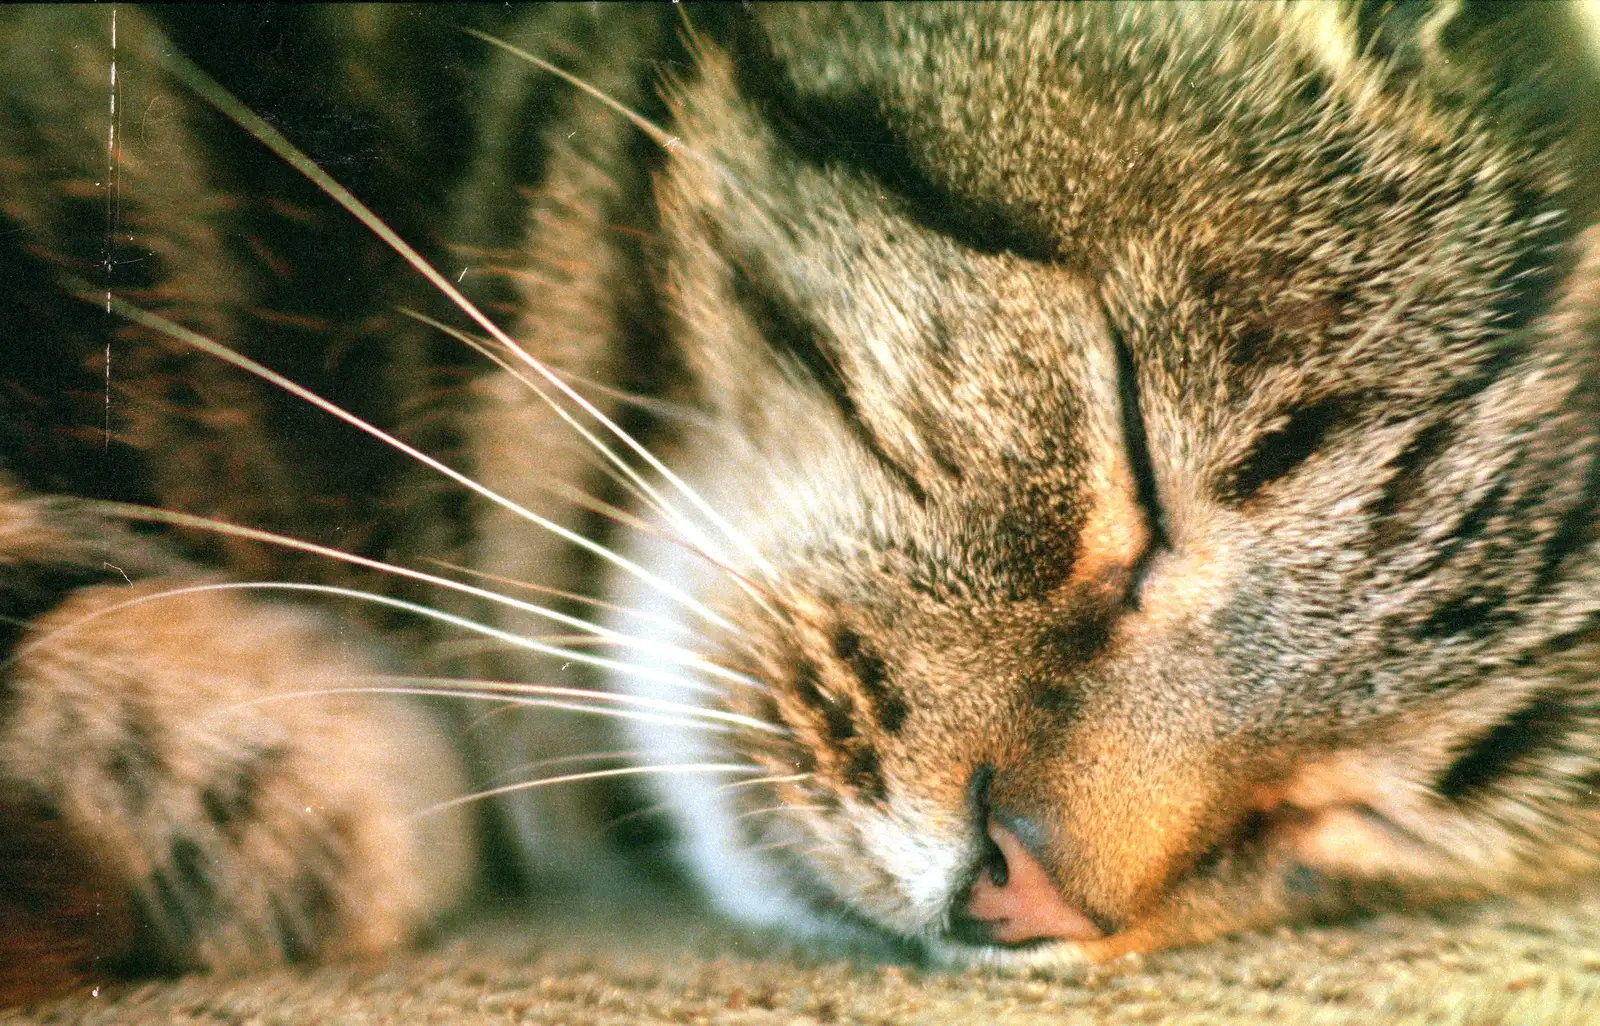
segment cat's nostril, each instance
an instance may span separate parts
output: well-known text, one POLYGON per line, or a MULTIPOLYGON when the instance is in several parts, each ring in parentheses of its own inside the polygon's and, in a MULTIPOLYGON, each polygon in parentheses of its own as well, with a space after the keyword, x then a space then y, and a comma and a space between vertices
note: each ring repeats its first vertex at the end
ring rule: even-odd
POLYGON ((969 891, 965 914, 987 926, 990 938, 1001 943, 1016 943, 1044 939, 1091 940, 1105 936, 1105 931, 1083 911, 1067 902, 1030 849, 1039 843, 1038 825, 1026 818, 992 811, 987 820, 987 837, 998 858, 986 857, 985 865, 969 891))
POLYGON ((969 781, 969 800, 972 812, 972 820, 978 827, 982 852, 978 869, 980 878, 985 875, 997 886, 1004 887, 1009 876, 1005 856, 986 831, 986 825, 990 817, 990 792, 995 772, 994 765, 985 763, 975 768, 969 781))
POLYGON ((984 874, 997 887, 1005 887, 1009 881, 1009 868, 1003 851, 986 831, 983 841, 984 850, 980 867, 980 879, 984 874))
POLYGON ((982 855, 960 917, 980 925, 979 935, 992 942, 1015 943, 1047 938, 1084 940, 1101 938, 1105 933, 1088 915, 1066 902, 1033 853, 1044 850, 1045 831, 1038 821, 993 804, 992 793, 996 771, 992 764, 978 764, 970 777, 968 794, 974 820, 982 834, 982 855))

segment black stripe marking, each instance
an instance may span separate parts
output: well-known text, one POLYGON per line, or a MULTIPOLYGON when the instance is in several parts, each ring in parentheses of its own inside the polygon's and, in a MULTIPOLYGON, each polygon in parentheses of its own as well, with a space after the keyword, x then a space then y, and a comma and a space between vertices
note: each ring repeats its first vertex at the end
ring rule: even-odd
POLYGON ((1056 684, 1043 684, 1032 691, 1030 696, 1032 707, 1048 714, 1059 723, 1073 718, 1077 713, 1080 703, 1075 693, 1067 688, 1056 684))
MULTIPOLYGON (((307 868, 280 890, 268 897, 284 960, 293 965, 314 961, 328 938, 334 934, 341 914, 340 902, 329 881, 338 877, 336 873, 320 873, 307 868)), ((337 865, 337 857, 330 852, 327 857, 337 865)))
POLYGON ((844 769, 844 777, 847 782, 866 798, 878 802, 886 801, 888 796, 886 784, 882 775, 879 759, 874 749, 864 744, 855 750, 844 769))
POLYGON ((829 739, 836 744, 841 744, 854 738, 856 734, 852 710, 847 702, 842 702, 820 689, 817 666, 809 660, 801 659, 795 668, 794 685, 797 697, 820 716, 829 739))
POLYGON ((1229 476, 1221 498, 1238 502, 1247 501, 1267 485, 1290 474, 1320 449, 1327 436, 1337 427, 1349 423, 1358 409, 1358 399, 1341 395, 1314 402, 1291 411, 1281 425, 1262 434, 1229 476))
POLYGON ((1438 795, 1453 801, 1462 801, 1479 794, 1510 773, 1526 763, 1528 757, 1561 741, 1573 726, 1573 714, 1559 696, 1541 694, 1465 747, 1457 759, 1435 785, 1438 795))
POLYGON ((1424 23, 1433 10, 1433 6, 1421 0, 1369 0, 1355 5, 1354 29, 1359 52, 1369 55, 1374 60, 1382 60, 1394 76, 1416 74, 1422 70, 1424 62, 1421 40, 1424 23))
POLYGON ((1411 634, 1418 641, 1434 641, 1464 636, 1471 639, 1480 640, 1492 633, 1508 618, 1500 612, 1501 606, 1496 600, 1499 594, 1481 591, 1450 599, 1436 608, 1411 634))
POLYGON ((751 319, 757 331, 774 353, 804 373, 834 405, 852 436, 871 456, 895 478, 919 505, 926 504, 927 491, 909 470, 890 455, 861 413, 826 342, 826 333, 784 299, 770 283, 758 280, 742 261, 724 253, 734 300, 751 319))
POLYGON ((1558 580, 1562 569, 1569 557, 1594 545, 1600 533, 1600 451, 1590 452, 1582 491, 1577 500, 1561 517, 1554 532, 1544 542, 1540 554, 1540 564, 1531 589, 1534 595, 1542 593, 1558 580))
POLYGON ((1519 667, 1528 667, 1563 659, 1575 650, 1600 641, 1600 613, 1591 613, 1577 627, 1540 640, 1532 647, 1519 654, 1511 665, 1519 667))
POLYGON ((886 732, 893 734, 900 731, 908 714, 906 702, 889 686, 887 665, 877 653, 864 643, 858 634, 848 628, 841 627, 836 631, 833 641, 835 656, 849 664, 862 686, 875 711, 878 722, 886 732))
POLYGON ((266 786, 264 781, 288 756, 289 750, 281 745, 268 745, 259 747, 252 746, 247 753, 216 774, 200 795, 201 806, 209 822, 232 841, 237 842, 242 835, 244 825, 255 815, 260 798, 266 786))
MULTIPOLYGON (((1483 535, 1489 523, 1499 511, 1510 487, 1509 476, 1502 476, 1461 517, 1447 540, 1442 543, 1432 558, 1421 567, 1407 575, 1408 579, 1414 580, 1429 576, 1450 562, 1462 548, 1483 535)), ((1509 475, 1511 467, 1502 472, 1509 475)))
POLYGON ((1149 540, 1131 569, 1126 601, 1130 609, 1138 610, 1143 581, 1155 554, 1169 547, 1142 410, 1140 389, 1132 353, 1122 334, 1108 316, 1107 320, 1116 357, 1119 395, 1124 445, 1135 485, 1137 503, 1145 518, 1149 540))
POLYGON ((1039 651, 1051 666, 1066 668, 1079 666, 1091 659, 1109 643, 1114 619, 1109 610, 1091 602, 1042 630, 1040 636, 1039 651))
POLYGON ((106 757, 103 766, 105 774, 121 793, 125 808, 135 816, 146 812, 152 797, 152 784, 160 779, 163 771, 158 754, 157 727, 147 712, 131 704, 123 704, 120 736, 106 757))
POLYGON ((746 23, 731 42, 739 94, 751 103, 798 160, 816 167, 836 168, 864 175, 905 202, 905 216, 928 230, 954 240, 970 250, 987 254, 1010 254, 1041 262, 1057 259, 1060 250, 1044 227, 1021 223, 1015 212, 995 203, 957 193, 930 175, 887 117, 884 101, 859 90, 829 95, 798 92, 782 60, 772 50, 759 27, 746 23))
POLYGON ((1420 492, 1427 472, 1450 448, 1455 441, 1457 425, 1451 420, 1438 420, 1422 428, 1399 454, 1389 463, 1390 473, 1379 499, 1368 508, 1368 517, 1374 526, 1367 545, 1367 553, 1374 556, 1394 546, 1411 534, 1411 524, 1398 515, 1408 507, 1420 492))

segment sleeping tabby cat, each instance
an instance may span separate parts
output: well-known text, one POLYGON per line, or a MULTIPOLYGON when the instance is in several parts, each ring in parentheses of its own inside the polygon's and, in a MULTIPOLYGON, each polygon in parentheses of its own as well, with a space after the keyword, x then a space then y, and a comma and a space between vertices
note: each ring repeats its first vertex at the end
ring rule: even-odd
POLYGON ((682 866, 729 913, 791 929, 900 937, 940 960, 1062 966, 1314 917, 1558 884, 1600 865, 1600 246, 1594 5, 1359 4, 437 8, 11 8, 1 12, 0 453, 0 991, 13 1000, 97 973, 246 965, 384 949, 459 902, 476 866, 516 867, 528 887, 619 878, 646 859, 660 801, 682 866))

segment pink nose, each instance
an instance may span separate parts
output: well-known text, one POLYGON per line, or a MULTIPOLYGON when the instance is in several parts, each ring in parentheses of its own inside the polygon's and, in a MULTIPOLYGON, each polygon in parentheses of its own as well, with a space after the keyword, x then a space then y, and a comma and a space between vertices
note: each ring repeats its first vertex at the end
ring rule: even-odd
POLYGON ((1018 837, 990 816, 986 830, 1004 858, 1006 867, 1004 885, 997 884, 989 872, 983 872, 970 890, 967 912, 974 918, 987 924, 992 938, 999 943, 1016 943, 1040 939, 1095 940, 1104 934, 1085 914, 1065 902, 1038 862, 1018 837))

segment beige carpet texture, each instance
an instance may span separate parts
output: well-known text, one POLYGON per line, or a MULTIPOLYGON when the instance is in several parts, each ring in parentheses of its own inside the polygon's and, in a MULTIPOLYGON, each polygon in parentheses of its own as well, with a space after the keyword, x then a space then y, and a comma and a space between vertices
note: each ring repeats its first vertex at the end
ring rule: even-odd
POLYGON ((923 970, 908 964, 867 963, 734 931, 708 916, 669 899, 641 899, 638 907, 582 910, 532 905, 461 923, 424 948, 380 961, 225 978, 197 976, 167 981, 109 984, 57 1002, 0 1012, 0 1026, 32 1024, 291 1026, 308 1023, 612 1026, 628 1024, 873 1024, 1070 1024, 1275 1024, 1438 1024, 1444 1026, 1600 1023, 1600 884, 1580 893, 1455 907, 1423 915, 1378 917, 1344 925, 1252 935, 1057 976, 923 970))

